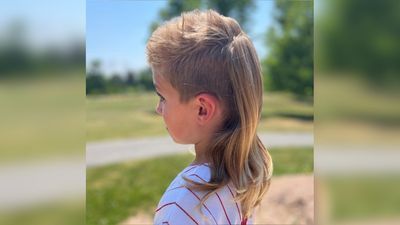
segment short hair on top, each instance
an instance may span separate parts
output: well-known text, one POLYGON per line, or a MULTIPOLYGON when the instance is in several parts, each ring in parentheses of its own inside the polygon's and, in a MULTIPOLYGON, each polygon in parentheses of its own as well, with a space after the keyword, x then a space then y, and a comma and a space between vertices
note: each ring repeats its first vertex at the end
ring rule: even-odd
POLYGON ((255 48, 250 39, 234 19, 223 16, 212 10, 203 11, 196 10, 185 12, 179 17, 174 18, 164 23, 153 32, 147 44, 148 62, 154 70, 161 71, 162 75, 179 93, 181 102, 186 102, 200 93, 208 93, 214 95, 223 105, 225 118, 221 130, 216 133, 210 145, 208 155, 212 165, 210 182, 203 184, 188 179, 195 189, 212 191, 202 199, 202 203, 220 187, 232 182, 237 191, 236 199, 241 203, 242 213, 247 219, 251 214, 253 208, 257 206, 268 189, 272 175, 272 159, 257 135, 256 131, 261 115, 263 91, 263 86, 260 63, 255 48))

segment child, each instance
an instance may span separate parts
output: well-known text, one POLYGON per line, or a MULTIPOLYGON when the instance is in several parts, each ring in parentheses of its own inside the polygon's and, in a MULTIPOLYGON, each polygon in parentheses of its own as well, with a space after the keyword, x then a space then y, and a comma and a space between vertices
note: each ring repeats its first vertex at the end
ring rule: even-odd
POLYGON ((148 60, 152 68, 155 87, 160 99, 156 110, 158 114, 162 115, 168 131, 175 142, 183 144, 194 144, 196 155, 194 161, 177 176, 165 192, 156 210, 154 224, 180 225, 185 224, 251 224, 254 208, 258 205, 268 188, 272 174, 272 162, 270 156, 255 132, 261 115, 263 93, 260 64, 253 44, 234 19, 222 16, 213 10, 203 12, 195 10, 169 21, 154 31, 147 44, 148 60))

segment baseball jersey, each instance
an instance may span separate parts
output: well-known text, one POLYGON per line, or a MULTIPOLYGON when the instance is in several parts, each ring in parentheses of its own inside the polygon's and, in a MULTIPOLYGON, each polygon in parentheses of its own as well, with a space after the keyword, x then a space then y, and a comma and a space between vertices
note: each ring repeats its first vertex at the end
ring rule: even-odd
POLYGON ((166 190, 159 203, 156 210, 154 220, 154 224, 161 225, 182 225, 219 224, 217 225, 226 224, 252 224, 252 219, 247 220, 242 218, 240 204, 234 200, 235 190, 232 184, 226 185, 213 194, 199 207, 198 206, 202 198, 207 192, 192 190, 189 186, 185 186, 186 182, 182 177, 184 176, 196 182, 209 182, 211 175, 209 164, 187 166, 183 171, 179 173, 166 190))

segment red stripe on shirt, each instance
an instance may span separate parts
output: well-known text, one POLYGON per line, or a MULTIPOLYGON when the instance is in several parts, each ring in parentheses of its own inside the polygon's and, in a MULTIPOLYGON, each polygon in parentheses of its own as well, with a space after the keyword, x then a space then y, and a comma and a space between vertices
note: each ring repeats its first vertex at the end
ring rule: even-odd
POLYGON ((196 174, 191 174, 188 176, 195 176, 202 180, 203 182, 207 182, 205 180, 198 175, 196 174))
POLYGON ((193 169, 197 167, 197 165, 193 166, 182 173, 186 173, 193 169))
POLYGON ((172 202, 165 204, 157 209, 156 208, 156 212, 157 212, 163 208, 164 207, 175 203, 176 202, 172 202))
POLYGON ((228 184, 227 186, 231 194, 233 199, 235 202, 239 215, 240 221, 242 218, 241 213, 238 206, 237 202, 235 201, 233 193, 230 187, 229 186, 228 184))
MULTIPOLYGON (((203 204, 206 209, 210 214, 213 218, 216 224, 218 224, 215 218, 211 212, 205 204, 204 202, 203 204)), ((199 201, 201 201, 199 197, 190 189, 186 187, 199 201)))
POLYGON ((210 168, 211 168, 208 164, 204 163, 202 164, 200 164, 206 166, 210 168))
POLYGON ((227 214, 224 206, 219 195, 218 194, 217 192, 216 194, 220 202, 225 214, 228 221, 230 225, 231 225, 231 223, 227 214))
POLYGON ((171 203, 167 203, 162 206, 155 211, 157 212, 166 206, 171 205, 175 204, 173 205, 175 205, 183 211, 194 223, 198 225, 197 221, 188 213, 178 204, 175 202, 169 202, 171 203))
POLYGON ((185 211, 181 206, 176 203, 174 204, 179 207, 186 215, 192 219, 194 223, 196 223, 197 225, 199 224, 195 221, 197 220, 194 220, 195 219, 191 216, 190 215, 190 214, 185 211))
MULTIPOLYGON (((231 223, 227 214, 224 206, 221 199, 220 198, 217 192, 216 194, 220 202, 222 207, 223 207, 224 212, 229 223, 230 225, 231 223)), ((191 174, 188 176, 195 176, 202 180, 203 182, 207 182, 205 180, 198 175, 196 174, 191 174)), ((238 206, 236 202, 235 201, 237 209, 239 214, 239 218, 241 219, 241 214, 238 206)), ((233 194, 231 190, 228 185, 227 185, 232 195, 233 197, 233 194)))
POLYGON ((241 225, 246 225, 247 223, 247 218, 246 217, 243 221, 242 219, 241 225))
POLYGON ((177 189, 185 187, 183 186, 177 186, 179 187, 172 188, 165 191, 166 192, 167 192, 177 189))
POLYGON ((205 163, 197 165, 195 165, 189 168, 185 171, 182 173, 184 174, 190 171, 195 168, 199 167, 200 166, 205 166, 211 168, 210 166, 205 163))

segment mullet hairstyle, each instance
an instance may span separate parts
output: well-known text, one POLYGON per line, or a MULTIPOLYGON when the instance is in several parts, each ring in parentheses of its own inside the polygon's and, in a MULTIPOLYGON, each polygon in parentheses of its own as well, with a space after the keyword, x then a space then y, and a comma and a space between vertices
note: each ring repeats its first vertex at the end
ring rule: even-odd
POLYGON ((200 93, 207 93, 216 97, 222 103, 225 117, 218 132, 214 134, 207 153, 211 168, 211 178, 209 182, 202 183, 183 177, 194 189, 208 192, 201 200, 201 205, 220 188, 232 182, 236 190, 235 200, 240 202, 243 218, 249 218, 254 208, 259 205, 262 198, 268 189, 272 175, 272 158, 260 140, 256 133, 262 110, 263 84, 259 60, 252 42, 234 19, 223 16, 212 10, 204 11, 195 10, 181 15, 165 23, 154 31, 147 44, 148 61, 154 70, 162 71, 162 75, 180 93, 180 102, 185 103, 200 93))

